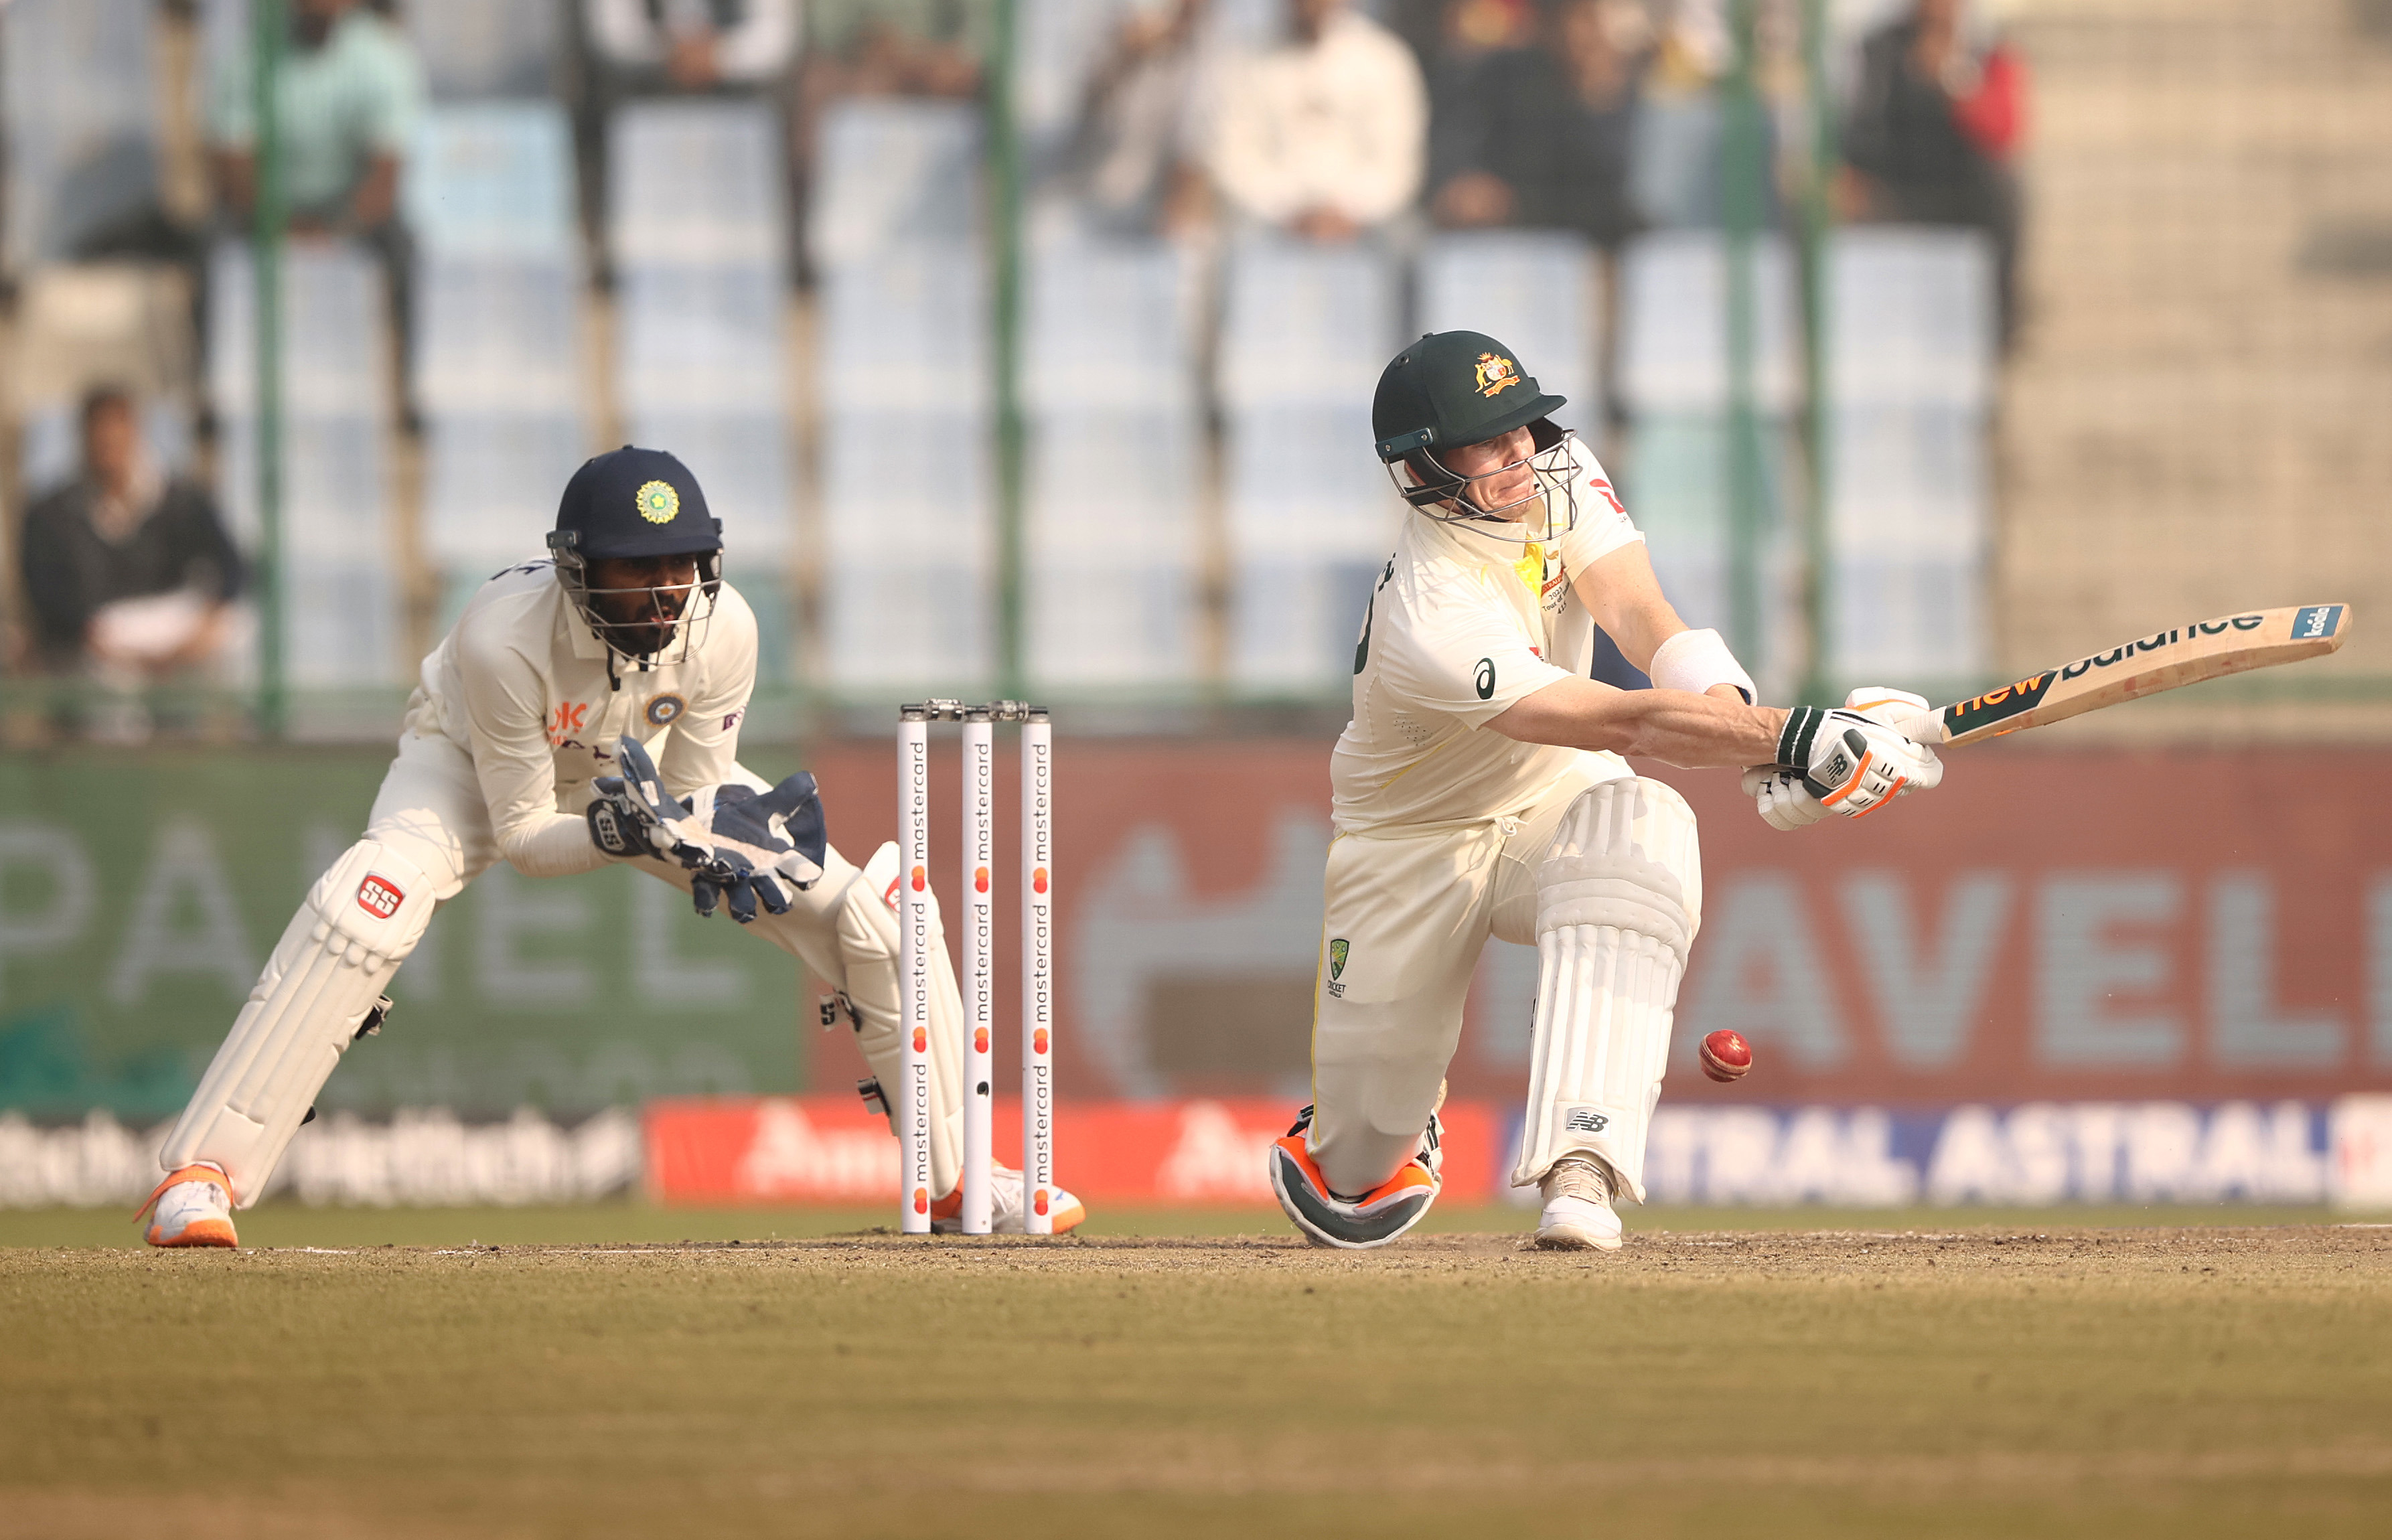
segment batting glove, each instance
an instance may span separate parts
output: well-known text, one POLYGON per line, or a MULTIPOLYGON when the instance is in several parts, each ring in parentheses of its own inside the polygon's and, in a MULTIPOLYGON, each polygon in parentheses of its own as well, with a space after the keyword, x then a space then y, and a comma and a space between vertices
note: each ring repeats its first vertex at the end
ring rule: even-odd
POLYGON ((1932 750, 1857 712, 1798 706, 1789 714, 1780 738, 1775 769, 1798 774, 1804 789, 1829 809, 1850 816, 1863 816, 1908 790, 1931 788, 1941 783, 1942 766, 1932 750))
MULTIPOLYGON (((1743 794, 1755 798, 1758 812, 1774 828, 1788 833, 1824 820, 1832 811, 1809 791, 1799 773, 1768 766, 1749 768, 1742 778, 1743 794)), ((1844 708, 1913 739, 1923 741, 1936 735, 1937 714, 1924 696, 1894 689, 1863 686, 1849 692, 1844 708)))

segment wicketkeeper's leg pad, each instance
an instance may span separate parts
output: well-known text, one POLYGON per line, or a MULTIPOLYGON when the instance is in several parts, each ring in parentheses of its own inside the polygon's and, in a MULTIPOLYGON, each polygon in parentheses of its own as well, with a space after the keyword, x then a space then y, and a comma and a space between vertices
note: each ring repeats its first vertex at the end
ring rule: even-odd
MULTIPOLYGON (((899 970, 900 935, 894 899, 900 865, 894 843, 884 843, 861 870, 845 861, 836 849, 826 849, 824 876, 812 888, 798 895, 790 914, 758 924, 776 927, 795 924, 815 933, 800 954, 821 981, 839 992, 851 1012, 860 1050, 884 1093, 883 1109, 894 1113, 889 1100, 903 1083, 904 1041, 899 970)), ((963 1141, 963 1025, 960 997, 935 898, 926 893, 932 970, 930 1006, 932 1182, 935 1197, 951 1194, 960 1179, 963 1141)))
POLYGON ((240 1207, 254 1202, 336 1063, 374 1010, 396 966, 415 949, 436 907, 435 880, 396 846, 369 837, 352 848, 316 883, 273 951, 254 989, 161 1153, 167 1170, 205 1161, 223 1171, 240 1207))
POLYGON ((1660 782, 1639 778, 1594 785, 1572 802, 1537 873, 1540 977, 1525 1132, 1513 1184, 1532 1185, 1562 1157, 1578 1153, 1598 1158, 1611 1169, 1618 1191, 1643 1202, 1642 1167, 1646 1132, 1663 1077, 1677 992, 1701 914, 1699 852, 1694 814, 1677 792, 1660 782))

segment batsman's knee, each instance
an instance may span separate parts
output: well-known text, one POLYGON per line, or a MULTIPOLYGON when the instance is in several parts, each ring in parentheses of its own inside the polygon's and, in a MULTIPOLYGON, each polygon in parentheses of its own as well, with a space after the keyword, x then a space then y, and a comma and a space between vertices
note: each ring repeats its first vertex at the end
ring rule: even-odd
POLYGON ((1661 938, 1683 960, 1700 922, 1702 896, 1698 835, 1694 813, 1680 793, 1662 782, 1640 777, 1604 783, 1581 792, 1566 811, 1536 872, 1538 933, 1564 925, 1612 925, 1661 938))

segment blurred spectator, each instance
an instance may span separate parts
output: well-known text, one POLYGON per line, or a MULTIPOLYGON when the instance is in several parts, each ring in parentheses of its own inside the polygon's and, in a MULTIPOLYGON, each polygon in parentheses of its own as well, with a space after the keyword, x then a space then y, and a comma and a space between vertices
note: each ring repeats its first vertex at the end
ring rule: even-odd
MULTIPOLYGON (((149 684, 215 659, 228 639, 228 606, 242 584, 242 565, 211 495, 196 483, 165 478, 143 446, 134 402, 123 389, 105 385, 86 395, 80 416, 83 464, 79 477, 28 508, 20 530, 20 568, 36 661, 50 672, 80 676, 128 698, 149 684)), ((117 736, 137 735, 137 702, 119 701, 112 711, 117 736)))
POLYGON ((1124 16, 1109 52, 1091 73, 1083 103, 1073 152, 1085 207, 1097 223, 1123 233, 1184 233, 1204 217, 1204 191, 1192 146, 1192 114, 1196 97, 1202 27, 1211 0, 1150 0, 1124 16))
MULTIPOLYGON (((293 234, 353 238, 373 251, 386 270, 401 372, 405 372, 411 317, 411 246, 399 213, 399 177, 424 104, 423 77, 411 45, 395 24, 355 0, 290 0, 291 45, 282 62, 277 106, 282 198, 293 234)), ((246 223, 256 195, 254 150, 257 130, 248 52, 232 49, 212 84, 211 134, 215 147, 218 188, 232 211, 246 223)))
POLYGON ((986 0, 807 0, 808 97, 818 101, 840 96, 884 96, 970 97, 979 90, 982 62, 991 44, 994 6, 986 0))
POLYGON ((2020 194, 2009 162, 2022 136, 2027 83, 2024 63, 2001 40, 1970 28, 1964 0, 1916 0, 1908 16, 1868 36, 1862 47, 1860 77, 1840 147, 1845 165, 1838 188, 1839 210, 1848 218, 1966 226, 1985 230, 1996 246, 1999 332, 2007 344, 2016 322, 2015 270, 2020 224, 2020 194))
POLYGON ((599 58, 630 88, 701 91, 725 86, 754 86, 773 82, 792 67, 800 42, 800 0, 584 0, 586 25, 599 58))
POLYGON ((1451 118, 1437 124, 1438 158, 1454 168, 1434 194, 1432 209, 1440 224, 1461 227, 1505 225, 1578 229, 1608 248, 1633 232, 1639 223, 1629 192, 1632 142, 1650 30, 1642 8, 1630 0, 1546 0, 1534 45, 1493 55, 1451 118))
POLYGON ((1344 0, 1287 0, 1288 37, 1280 45, 1232 62, 1226 68, 1207 136, 1207 162, 1212 180, 1238 214, 1313 239, 1341 240, 1386 223, 1410 207, 1424 176, 1427 102, 1422 73, 1410 49, 1380 25, 1352 11, 1344 0))
POLYGON ((1430 125, 1426 186, 1436 189, 1469 169, 1475 136, 1452 131, 1474 116, 1481 79, 1489 58, 1534 41, 1538 0, 1410 0, 1410 4, 1382 8, 1381 15, 1413 48, 1422 64, 1429 103, 1430 125))
MULTIPOLYGON (((294 232, 354 234, 370 239, 396 226, 398 178, 423 102, 422 76, 409 42, 391 23, 351 0, 291 0, 292 48, 284 58, 278 107, 283 198, 294 232)), ((237 212, 247 214, 255 196, 254 146, 256 128, 247 52, 233 49, 214 84, 211 121, 221 190, 237 212)))

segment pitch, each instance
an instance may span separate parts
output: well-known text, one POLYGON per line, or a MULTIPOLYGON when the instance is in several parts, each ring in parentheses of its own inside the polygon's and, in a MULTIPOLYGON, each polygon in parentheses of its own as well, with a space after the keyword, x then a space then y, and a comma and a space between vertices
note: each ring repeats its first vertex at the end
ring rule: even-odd
POLYGON ((686 1534, 1119 1535, 1567 1534, 1984 1536, 2379 1533, 2392 1482, 2392 1229, 2305 1224, 2277 1228, 1640 1232, 1618 1256, 1523 1252, 1518 1234, 1424 1235, 1382 1253, 1326 1254, 1277 1236, 945 1241, 869 1235, 734 1244, 365 1248, 187 1253, 87 1249, 0 1250, 0 1532, 70 1536, 134 1534, 171 1512, 176 1534, 417 1536, 686 1534))

